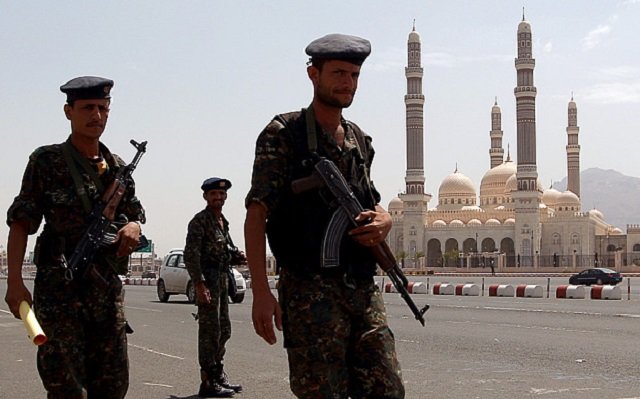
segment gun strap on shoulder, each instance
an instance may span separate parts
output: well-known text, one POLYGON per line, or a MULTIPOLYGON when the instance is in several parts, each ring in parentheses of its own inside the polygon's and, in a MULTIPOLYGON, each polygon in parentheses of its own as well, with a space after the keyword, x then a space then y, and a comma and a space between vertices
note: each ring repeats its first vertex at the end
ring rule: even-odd
POLYGON ((92 168, 88 161, 81 156, 68 140, 66 142, 62 144, 62 152, 75 185, 76 191, 82 203, 84 211, 88 214, 91 212, 92 208, 91 201, 87 193, 80 174, 77 167, 76 162, 77 161, 89 175, 101 193, 104 189, 103 185, 98 175, 92 168))

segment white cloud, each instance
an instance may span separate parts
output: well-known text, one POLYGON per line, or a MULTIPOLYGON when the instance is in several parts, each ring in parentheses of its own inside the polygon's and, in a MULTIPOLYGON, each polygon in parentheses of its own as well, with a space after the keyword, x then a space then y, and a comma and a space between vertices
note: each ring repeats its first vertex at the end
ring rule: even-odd
POLYGON ((640 103, 640 81, 636 80, 631 82, 625 83, 617 82, 597 84, 587 89, 585 93, 581 97, 588 101, 601 104, 640 103))
POLYGON ((610 25, 599 25, 598 27, 590 32, 582 39, 582 43, 583 49, 588 50, 595 47, 601 42, 602 38, 610 33, 612 29, 610 25))

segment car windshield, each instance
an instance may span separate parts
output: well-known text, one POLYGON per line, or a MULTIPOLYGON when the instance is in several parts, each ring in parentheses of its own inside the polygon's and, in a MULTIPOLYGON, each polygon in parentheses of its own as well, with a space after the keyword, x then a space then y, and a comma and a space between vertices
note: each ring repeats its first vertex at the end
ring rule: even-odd
POLYGON ((598 269, 598 270, 604 273, 610 274, 614 273, 618 273, 616 271, 606 268, 602 268, 598 269))

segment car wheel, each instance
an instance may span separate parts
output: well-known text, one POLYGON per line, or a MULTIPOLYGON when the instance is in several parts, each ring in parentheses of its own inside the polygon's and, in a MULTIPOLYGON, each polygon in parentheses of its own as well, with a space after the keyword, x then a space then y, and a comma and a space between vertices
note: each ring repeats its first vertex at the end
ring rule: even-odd
POLYGON ((243 291, 242 293, 238 293, 233 296, 230 297, 232 303, 242 303, 244 299, 245 295, 245 294, 243 291))
POLYGON ((596 284, 598 285, 602 285, 603 283, 602 279, 598 278, 600 279, 597 279, 596 284))
POLYGON ((194 286, 192 283, 193 282, 189 282, 187 287, 186 294, 189 302, 191 303, 195 303, 196 299, 196 294, 194 286))
POLYGON ((166 291, 166 288, 163 280, 159 280, 157 283, 157 291, 158 299, 162 302, 167 302, 170 296, 166 291))

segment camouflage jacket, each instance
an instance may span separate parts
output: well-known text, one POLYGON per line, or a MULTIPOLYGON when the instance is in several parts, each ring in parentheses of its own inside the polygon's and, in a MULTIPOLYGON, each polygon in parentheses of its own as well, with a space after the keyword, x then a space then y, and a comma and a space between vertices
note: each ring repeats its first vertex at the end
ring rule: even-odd
POLYGON ((231 255, 235 248, 229 233, 229 224, 226 218, 222 215, 223 226, 216 222, 214 215, 207 207, 196 214, 189 223, 186 241, 184 251, 184 261, 192 281, 196 282, 204 280, 215 280, 228 269, 231 259, 231 255))
MULTIPOLYGON (((9 227, 14 220, 25 220, 29 222, 29 234, 36 234, 44 217, 45 223, 44 232, 62 239, 64 251, 68 256, 88 226, 87 216, 68 166, 63 154, 62 143, 39 147, 30 156, 24 174, 20 191, 7 212, 7 223, 9 227)), ((145 222, 145 212, 140 202, 135 195, 135 189, 133 181, 129 186, 115 214, 125 216, 130 221, 145 222)), ((113 180, 119 168, 126 164, 116 155, 111 153, 106 146, 100 143, 100 151, 108 166, 108 170, 100 176, 101 183, 106 189, 113 180)), ((77 166, 90 201, 95 204, 100 199, 102 194, 88 173, 82 167, 77 166)))

